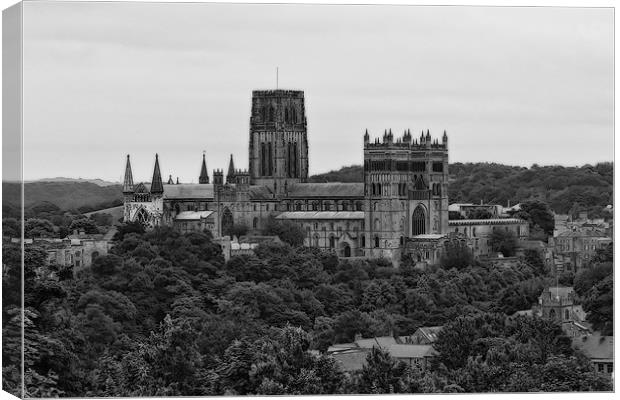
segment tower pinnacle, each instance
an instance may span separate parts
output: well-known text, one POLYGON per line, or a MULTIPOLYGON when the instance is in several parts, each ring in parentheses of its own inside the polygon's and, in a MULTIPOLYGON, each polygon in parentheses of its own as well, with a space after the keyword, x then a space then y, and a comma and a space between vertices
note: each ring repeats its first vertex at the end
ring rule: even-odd
POLYGON ((163 186, 158 159, 158 154, 156 154, 155 167, 154 166, 153 178, 151 184, 151 188, 150 192, 153 194, 162 194, 163 192, 163 186))
POLYGON ((125 172, 123 188, 123 193, 132 193, 134 189, 133 179, 132 175, 132 171, 130 161, 130 157, 131 156, 127 155, 126 167, 125 172))
POLYGON ((228 170, 226 177, 226 184, 233 183, 235 174, 235 170, 234 165, 233 156, 231 153, 230 160, 228 170))
POLYGON ((199 178, 199 184, 208 184, 209 182, 209 177, 207 171, 205 155, 205 152, 203 152, 203 157, 200 175, 199 178))

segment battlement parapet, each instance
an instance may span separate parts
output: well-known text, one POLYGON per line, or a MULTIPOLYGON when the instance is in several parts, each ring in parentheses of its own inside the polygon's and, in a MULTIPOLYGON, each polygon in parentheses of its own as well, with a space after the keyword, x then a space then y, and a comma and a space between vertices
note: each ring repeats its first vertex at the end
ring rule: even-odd
POLYGON ((294 90, 274 89, 271 90, 256 90, 252 91, 253 98, 266 97, 277 97, 298 98, 304 98, 304 91, 300 90, 294 90))

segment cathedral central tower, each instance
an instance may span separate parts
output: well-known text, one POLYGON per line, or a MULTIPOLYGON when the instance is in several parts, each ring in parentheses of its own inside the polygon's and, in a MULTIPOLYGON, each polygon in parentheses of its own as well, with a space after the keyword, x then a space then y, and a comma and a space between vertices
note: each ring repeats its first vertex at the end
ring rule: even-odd
POLYGON ((291 183, 306 182, 308 175, 308 156, 307 125, 303 91, 281 90, 261 90, 252 92, 252 105, 250 121, 249 154, 249 172, 252 185, 265 185, 277 196, 285 194, 291 183))

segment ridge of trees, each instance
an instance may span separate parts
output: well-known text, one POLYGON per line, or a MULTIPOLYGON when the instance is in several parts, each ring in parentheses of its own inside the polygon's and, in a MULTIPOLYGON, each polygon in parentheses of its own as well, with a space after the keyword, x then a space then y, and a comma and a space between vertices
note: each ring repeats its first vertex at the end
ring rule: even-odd
MULTIPOLYGON (((530 200, 544 201, 555 213, 576 215, 580 211, 587 211, 591 217, 603 216, 602 209, 613 202, 613 162, 602 162, 594 165, 587 164, 580 167, 568 167, 556 165, 546 166, 533 165, 529 168, 492 163, 453 163, 449 164, 450 182, 448 195, 451 203, 483 203, 508 205, 509 200, 512 205, 530 200)), ((363 182, 363 167, 358 165, 344 167, 335 171, 314 175, 308 179, 312 182, 363 182)))

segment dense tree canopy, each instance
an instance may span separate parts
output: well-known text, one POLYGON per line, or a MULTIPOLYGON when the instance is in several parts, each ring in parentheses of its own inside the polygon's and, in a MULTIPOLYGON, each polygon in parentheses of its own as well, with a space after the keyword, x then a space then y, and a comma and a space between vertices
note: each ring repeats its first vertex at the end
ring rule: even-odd
MULTIPOLYGON (((59 280, 47 272, 59 268, 46 264, 46 253, 35 246, 27 247, 26 273, 26 388, 28 395, 99 396, 155 396, 174 395, 464 392, 499 390, 602 390, 610 387, 590 373, 591 367, 572 352, 558 326, 540 320, 505 321, 507 315, 534 302, 539 291, 553 280, 525 259, 501 269, 465 261, 421 272, 405 261, 398 269, 386 260, 338 259, 334 253, 287 244, 262 244, 250 255, 232 257, 227 263, 208 232, 182 234, 166 227, 147 232, 127 226, 120 227, 117 241, 108 255, 95 258, 92 267, 59 280), (400 364, 381 351, 370 352, 365 370, 347 373, 331 356, 320 353, 333 343, 351 342, 358 333, 364 336, 412 334, 419 326, 447 325, 437 349, 442 353, 436 365, 425 371, 400 364), (569 378, 555 378, 570 367, 587 376, 580 384, 572 371, 569 378)), ((19 248, 5 242, 3 287, 4 379, 6 389, 17 393, 20 357, 10 351, 19 348, 19 259, 19 248)), ((598 294, 607 286, 602 283, 596 289, 598 294)))

